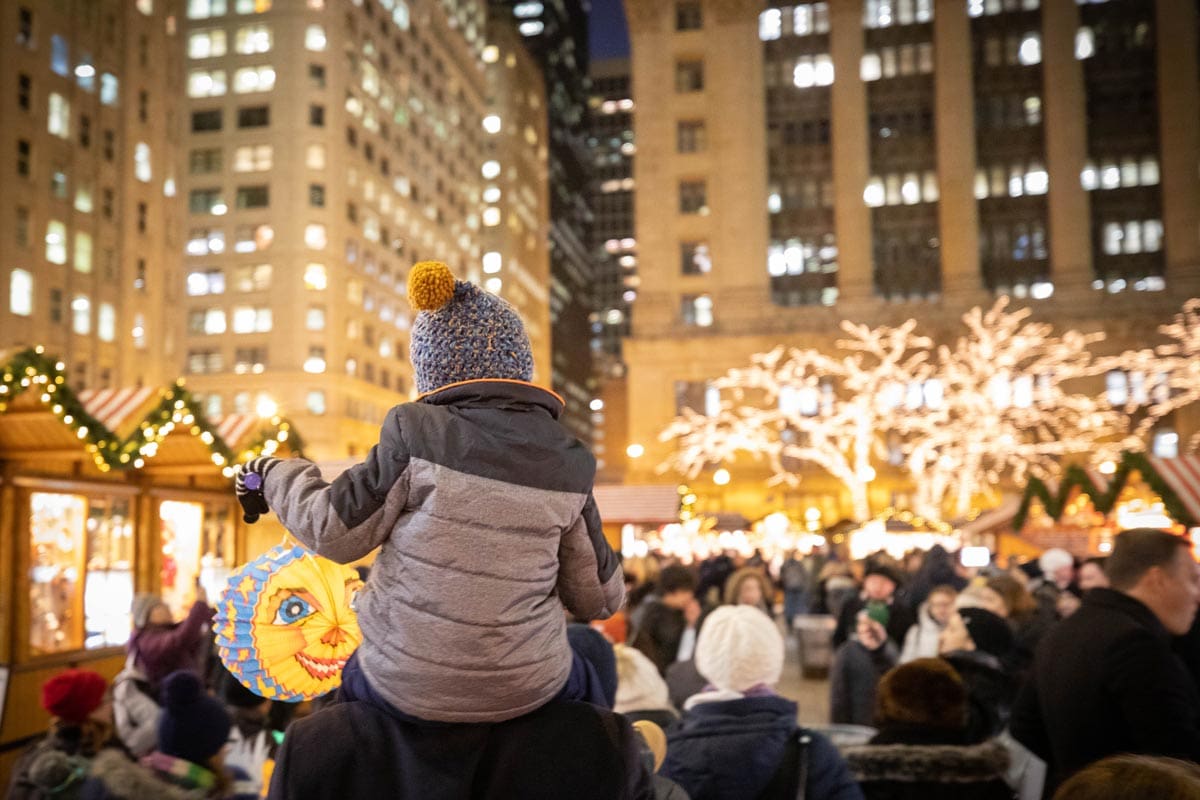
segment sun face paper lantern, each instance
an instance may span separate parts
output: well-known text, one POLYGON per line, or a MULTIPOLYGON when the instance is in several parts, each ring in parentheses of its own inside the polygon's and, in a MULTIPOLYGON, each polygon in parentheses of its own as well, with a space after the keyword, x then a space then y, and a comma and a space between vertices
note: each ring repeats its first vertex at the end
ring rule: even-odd
POLYGON ((242 684, 265 699, 296 702, 322 696, 340 686, 343 667, 362 639, 352 602, 363 584, 354 569, 320 557, 299 546, 283 544, 275 547, 233 573, 219 603, 214 623, 217 647, 223 663, 242 684))

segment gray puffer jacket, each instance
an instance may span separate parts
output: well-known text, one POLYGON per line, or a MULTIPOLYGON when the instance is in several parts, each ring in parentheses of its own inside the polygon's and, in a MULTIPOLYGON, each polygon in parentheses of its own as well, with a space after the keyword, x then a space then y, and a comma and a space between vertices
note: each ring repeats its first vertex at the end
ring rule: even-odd
POLYGON ((391 410, 366 461, 326 484, 316 466, 300 458, 275 463, 264 482, 265 499, 291 533, 319 555, 349 563, 382 546, 356 607, 364 639, 358 656, 364 674, 379 694, 401 712, 424 719, 451 722, 496 722, 522 715, 553 699, 566 683, 573 658, 567 642, 563 606, 581 621, 611 616, 623 603, 623 575, 616 557, 604 538, 592 491, 595 463, 589 452, 556 421, 563 405, 555 394, 517 381, 485 380, 452 385, 391 410))

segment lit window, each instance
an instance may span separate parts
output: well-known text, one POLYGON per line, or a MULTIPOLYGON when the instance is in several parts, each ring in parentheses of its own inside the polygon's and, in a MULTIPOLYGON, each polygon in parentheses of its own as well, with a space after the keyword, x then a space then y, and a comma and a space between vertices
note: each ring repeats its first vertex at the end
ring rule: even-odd
POLYGON ((74 203, 74 208, 81 213, 91 213, 93 210, 93 202, 92 189, 90 185, 79 181, 77 185, 74 203))
POLYGON ((235 13, 242 14, 263 13, 270 10, 272 6, 272 0, 236 0, 235 5, 235 13))
POLYGON ((940 196, 940 190, 936 172, 931 171, 927 171, 923 174, 922 187, 922 202, 937 202, 940 196))
POLYGON ((326 165, 326 152, 324 144, 309 144, 306 149, 306 166, 311 169, 324 169, 326 165))
POLYGON ((1144 186, 1157 185, 1160 180, 1159 164, 1156 158, 1152 156, 1147 156, 1141 160, 1140 169, 1140 178, 1139 183, 1144 186))
POLYGON ((322 25, 310 25, 306 28, 305 39, 305 46, 307 50, 318 52, 324 51, 327 46, 327 40, 325 30, 322 25))
POLYGON ((74 239, 73 257, 74 269, 78 272, 87 274, 92 272, 93 264, 93 240, 91 234, 77 230, 74 239))
POLYGON ((9 304, 10 312, 16 315, 29 316, 33 310, 34 283, 32 273, 22 269, 15 269, 11 272, 10 281, 9 304))
POLYGON ((325 310, 323 306, 309 306, 306 313, 306 329, 310 331, 323 331, 326 326, 325 310))
POLYGON ((63 138, 68 138, 70 134, 70 102, 60 94, 52 92, 48 98, 48 132, 63 138))
POLYGON ((686 325, 701 327, 710 327, 713 323, 713 306, 712 299, 708 294, 702 295, 684 295, 683 300, 683 320, 686 325))
POLYGON ((539 20, 524 21, 518 25, 518 30, 521 35, 526 37, 535 36, 543 32, 544 28, 544 23, 539 20))
POLYGON ((1018 53, 1018 60, 1021 65, 1033 65, 1041 62, 1041 43, 1040 34, 1036 33, 1029 33, 1022 39, 1018 53))
POLYGON ((188 57, 194 59, 199 59, 224 56, 227 51, 226 31, 219 29, 192 32, 188 37, 188 57))
POLYGON ((1123 226, 1118 223, 1106 223, 1103 228, 1103 238, 1102 245, 1104 253, 1108 255, 1116 255, 1121 253, 1122 248, 1121 243, 1124 235, 1123 226))
POLYGON ((482 176, 486 179, 495 179, 500 173, 500 166, 498 161, 493 160, 489 160, 482 165, 481 172, 482 176))
POLYGON ((518 18, 524 19, 538 16, 543 13, 544 7, 542 2, 518 2, 513 7, 513 15, 518 18))
POLYGON ((497 277, 491 277, 486 280, 484 286, 485 290, 493 294, 499 294, 502 288, 502 279, 497 277))
POLYGON ((100 99, 102 104, 112 106, 117 104, 119 97, 119 81, 116 76, 105 72, 101 77, 101 84, 100 99))
POLYGON ((879 177, 872 177, 864 190, 863 196, 865 204, 870 207, 880 207, 885 205, 885 192, 883 180, 879 177))
POLYGON ((234 76, 234 92, 239 93, 247 93, 273 90, 276 78, 276 74, 273 66, 265 65, 263 66, 242 68, 235 71, 234 76))
POLYGON ((110 342, 115 341, 116 331, 116 318, 115 309, 112 304, 103 302, 99 304, 97 319, 97 332, 101 341, 110 342))
POLYGON ((1122 160, 1120 167, 1120 182, 1122 186, 1137 186, 1139 181, 1138 176, 1138 161, 1133 158, 1126 158, 1122 160))
POLYGON ((94 91, 96 71, 90 55, 85 53, 81 57, 80 62, 74 70, 76 79, 79 87, 89 92, 94 91))
POLYGON ((778 214, 782 209, 782 201, 780 193, 777 191, 773 191, 769 193, 767 203, 768 212, 771 214, 778 214))
POLYGON ((501 271, 503 259, 501 253, 493 251, 484 254, 482 260, 482 268, 484 273, 489 274, 494 274, 501 271))
POLYGON ((269 248, 273 242, 273 226, 266 224, 244 225, 238 227, 235 232, 234 251, 238 253, 251 253, 269 248))
POLYGON ((983 169, 976 170, 974 186, 974 195, 977 200, 987 198, 989 194, 988 178, 987 171, 983 169))
POLYGON ((1143 250, 1146 252, 1157 252, 1162 249, 1163 227, 1161 220, 1154 219, 1144 221, 1142 229, 1142 238, 1143 250))
POLYGON ((780 38, 782 30, 782 11, 776 7, 762 12, 759 17, 759 36, 761 41, 768 41, 780 38))
POLYGON ((210 270, 203 272, 191 272, 187 277, 186 287, 188 296, 203 296, 213 294, 222 294, 225 288, 224 273, 219 270, 210 270))
POLYGON ((222 70, 190 70, 188 77, 188 96, 193 98, 223 96, 226 92, 226 72, 222 70))
POLYGON ((51 67, 54 72, 62 76, 67 77, 70 71, 70 67, 69 48, 66 40, 62 36, 56 35, 51 36, 51 67))
POLYGON ((272 33, 270 27, 266 25, 251 25, 238 28, 235 37, 235 50, 241 54, 252 54, 269 52, 272 46, 272 33))
POLYGON ((232 312, 232 329, 234 333, 240 334, 269 332, 272 328, 272 312, 270 308, 263 307, 235 306, 232 312))
POLYGON ((1037 195, 1046 194, 1048 190, 1048 173, 1041 164, 1033 163, 1025 174, 1024 181, 1024 186, 1026 194, 1037 195))
POLYGON ((72 329, 76 334, 85 335, 89 334, 91 330, 91 307, 90 300, 87 295, 78 294, 73 297, 71 306, 72 314, 72 329))
POLYGON ((326 229, 325 225, 317 223, 308 223, 305 228, 304 240, 307 247, 311 249, 324 249, 328 244, 326 229))
POLYGON ((863 81, 872 81, 879 80, 882 76, 882 66, 880 57, 878 53, 869 52, 863 55, 860 66, 860 76, 863 81))
POLYGON ((46 249, 45 254, 46 260, 52 263, 61 265, 67 262, 67 241, 66 228, 63 222, 55 220, 50 220, 47 225, 47 232, 45 238, 46 249))
POLYGON ((212 17, 225 15, 227 12, 227 0, 188 0, 187 11, 187 15, 189 19, 206 19, 212 17))
POLYGON ((1088 161, 1081 172, 1081 183, 1083 190, 1090 191, 1097 189, 1099 184, 1098 177, 1098 173, 1094 162, 1088 161))
POLYGON ((247 145, 236 148, 234 155, 234 172, 250 172, 271 170, 273 161, 273 147, 269 145, 247 145))
POLYGON ((904 204, 909 205, 915 204, 921 202, 919 177, 917 173, 908 173, 904 175, 903 182, 901 186, 901 196, 904 204))
POLYGON ((1177 458, 1179 455, 1179 437, 1178 433, 1172 430, 1159 430, 1154 432, 1153 438, 1152 449, 1154 456, 1160 458, 1177 458))
POLYGON ((482 121, 482 124, 485 131, 490 134, 496 134, 500 132, 502 127, 502 121, 499 115, 491 114, 484 117, 482 121))
POLYGON ((306 403, 306 408, 309 413, 315 415, 324 415, 327 409, 326 402, 326 397, 324 391, 315 390, 307 392, 306 403))
POLYGON ((1095 51, 1094 31, 1089 27, 1084 26, 1078 29, 1075 39, 1075 57, 1080 60, 1087 59, 1094 55, 1095 51))
POLYGON ((327 271, 325 265, 317 263, 310 263, 306 265, 304 273, 304 281, 306 289, 314 291, 324 291, 327 287, 327 271))
POLYGON ((1101 165, 1100 180, 1100 184, 1103 189, 1114 189, 1120 187, 1120 170, 1116 163, 1111 161, 1106 161, 1101 165))
POLYGON ((314 346, 309 348, 309 354, 304 363, 303 368, 306 373, 315 374, 325 373, 326 369, 325 348, 323 347, 314 346))
POLYGON ((135 176, 139 181, 146 182, 150 182, 152 177, 151 164, 151 154, 149 144, 142 142, 138 142, 135 146, 135 176))

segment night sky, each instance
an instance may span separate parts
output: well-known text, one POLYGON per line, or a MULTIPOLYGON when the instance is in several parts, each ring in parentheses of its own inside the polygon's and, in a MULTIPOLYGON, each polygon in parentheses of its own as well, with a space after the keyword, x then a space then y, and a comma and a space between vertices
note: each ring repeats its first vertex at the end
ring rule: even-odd
POLYGON ((590 43, 590 56, 594 60, 617 57, 629 57, 629 44, 622 0, 592 0, 592 8, 589 21, 590 43))

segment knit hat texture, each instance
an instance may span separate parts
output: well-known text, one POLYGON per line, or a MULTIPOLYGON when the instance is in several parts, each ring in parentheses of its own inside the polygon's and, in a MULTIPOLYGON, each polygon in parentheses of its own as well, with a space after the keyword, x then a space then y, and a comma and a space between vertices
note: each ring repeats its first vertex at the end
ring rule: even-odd
POLYGON ((139 630, 143 628, 148 624, 150 615, 154 608, 164 604, 162 599, 158 595, 145 593, 147 594, 139 594, 134 598, 131 609, 132 617, 132 622, 134 629, 139 630))
POLYGON ((414 265, 408 278, 408 299, 417 314, 410 335, 410 352, 418 392, 424 394, 454 383, 482 379, 507 379, 529 382, 533 376, 533 361, 530 343, 522 321, 514 309, 502 299, 468 282, 455 280, 448 266, 441 262, 425 261, 414 265))
POLYGON ((947 662, 937 658, 921 658, 895 668, 885 674, 878 685, 876 704, 876 725, 900 724, 943 730, 958 730, 966 725, 967 693, 961 677, 947 662))
POLYGON ((618 680, 614 710, 620 713, 667 709, 673 708, 670 702, 668 686, 652 661, 646 656, 635 648, 618 645, 614 647, 618 680))
POLYGON ((878 575, 884 577, 892 582, 897 589, 904 584, 903 578, 895 568, 885 563, 872 562, 867 565, 864 575, 864 579, 872 575, 878 575))
POLYGON ((193 673, 181 670, 170 674, 164 681, 162 692, 163 708, 158 727, 158 748, 160 752, 197 764, 204 764, 225 745, 231 728, 231 718, 221 703, 207 694, 199 677, 193 673))
POLYGON ((959 609, 959 613, 977 650, 999 657, 1005 656, 1014 646, 1014 636, 1008 623, 1001 617, 983 608, 972 607, 959 609))
POLYGON ((695 664, 699 673, 718 689, 742 692, 759 685, 773 686, 779 682, 784 660, 784 641, 774 622, 758 608, 744 606, 721 606, 709 614, 700 631, 695 652, 695 664))
POLYGON ((81 724, 101 705, 108 687, 108 681, 97 672, 83 669, 69 669, 48 679, 41 687, 41 705, 47 712, 69 724, 81 724))

